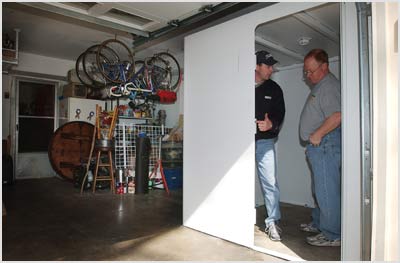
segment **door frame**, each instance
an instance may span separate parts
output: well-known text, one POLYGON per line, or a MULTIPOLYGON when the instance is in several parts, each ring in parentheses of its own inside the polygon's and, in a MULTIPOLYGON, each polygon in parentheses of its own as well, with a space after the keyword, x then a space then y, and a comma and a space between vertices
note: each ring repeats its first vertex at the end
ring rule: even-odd
POLYGON ((342 234, 341 259, 346 260, 357 261, 361 260, 361 180, 361 125, 360 84, 358 32, 357 10, 355 3, 343 2, 341 5, 341 63, 342 119, 342 234))
MULTIPOLYGON (((18 138, 19 134, 18 130, 19 120, 19 82, 27 82, 40 83, 54 85, 54 126, 54 132, 58 127, 58 95, 60 92, 60 81, 51 79, 37 77, 33 77, 21 75, 13 75, 12 78, 11 98, 10 109, 10 117, 12 121, 10 129, 11 139, 13 147, 11 149, 11 155, 13 156, 14 174, 14 179, 19 179, 38 178, 38 176, 33 176, 19 177, 18 173, 20 162, 20 155, 18 152, 18 138)), ((29 153, 32 157, 37 158, 43 162, 43 163, 47 164, 46 159, 47 159, 50 168, 51 168, 48 158, 48 153, 42 152, 35 153, 29 153)), ((52 169, 47 169, 49 177, 56 175, 52 169)))

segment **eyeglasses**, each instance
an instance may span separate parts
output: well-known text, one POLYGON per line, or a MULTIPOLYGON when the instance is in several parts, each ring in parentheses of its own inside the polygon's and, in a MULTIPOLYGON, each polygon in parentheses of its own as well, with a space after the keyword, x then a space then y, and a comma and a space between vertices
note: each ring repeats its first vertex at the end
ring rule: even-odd
POLYGON ((310 75, 314 73, 319 70, 323 63, 319 64, 319 66, 313 71, 309 70, 305 71, 303 71, 304 75, 306 76, 310 74, 310 75))

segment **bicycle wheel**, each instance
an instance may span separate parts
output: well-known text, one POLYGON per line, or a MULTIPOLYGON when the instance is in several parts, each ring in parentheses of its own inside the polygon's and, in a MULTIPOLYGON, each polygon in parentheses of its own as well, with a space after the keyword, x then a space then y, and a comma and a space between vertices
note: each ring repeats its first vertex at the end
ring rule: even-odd
POLYGON ((75 68, 75 69, 77 76, 81 83, 87 86, 92 87, 94 84, 92 80, 88 77, 84 70, 83 65, 83 59, 85 51, 83 54, 82 52, 76 61, 75 68))
POLYGON ((109 82, 118 84, 122 82, 117 80, 121 79, 119 78, 123 79, 123 75, 119 72, 123 72, 123 68, 124 66, 118 62, 119 58, 116 52, 108 47, 103 48, 103 53, 97 53, 100 51, 97 51, 96 56, 97 65, 100 71, 100 72, 109 82), (117 63, 113 62, 111 61, 117 61, 117 63), (105 53, 107 54, 102 54, 105 53))
POLYGON ((170 83, 168 89, 175 92, 177 91, 181 82, 181 70, 178 62, 174 56, 167 52, 162 52, 155 55, 158 59, 162 60, 166 65, 166 70, 169 72, 170 76, 170 83))
POLYGON ((130 79, 134 72, 134 61, 133 56, 131 52, 127 46, 122 42, 118 40, 114 39, 110 39, 103 42, 100 46, 97 51, 97 59, 98 67, 103 76, 108 80, 115 83, 123 83, 130 79))
POLYGON ((131 79, 131 80, 135 85, 137 87, 141 89, 146 90, 148 86, 146 80, 147 69, 145 67, 145 62, 141 60, 137 61, 135 61, 135 72, 131 79))
POLYGON ((107 81, 100 71, 97 64, 97 52, 99 45, 95 45, 90 47, 85 51, 83 58, 83 68, 85 73, 93 82, 95 87, 104 87, 107 83, 107 81))
POLYGON ((148 78, 149 83, 148 83, 152 90, 156 92, 158 91, 156 90, 169 90, 169 89, 171 82, 171 75, 169 69, 168 71, 168 66, 165 61, 161 60, 158 56, 153 56, 149 61, 147 66, 149 69, 150 78, 148 78))

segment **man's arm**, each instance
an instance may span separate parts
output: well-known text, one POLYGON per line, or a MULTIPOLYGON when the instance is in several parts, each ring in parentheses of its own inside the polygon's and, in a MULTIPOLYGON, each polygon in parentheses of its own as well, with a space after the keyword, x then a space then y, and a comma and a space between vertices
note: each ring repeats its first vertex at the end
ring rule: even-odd
POLYGON ((276 100, 274 103, 274 107, 270 115, 271 115, 270 120, 272 123, 271 131, 272 130, 275 132, 279 132, 283 122, 285 114, 285 103, 282 90, 280 89, 279 89, 276 100))
POLYGON ((341 112, 335 112, 327 118, 325 120, 321 126, 313 133, 310 136, 309 140, 312 145, 318 146, 325 135, 339 126, 341 122, 341 112))

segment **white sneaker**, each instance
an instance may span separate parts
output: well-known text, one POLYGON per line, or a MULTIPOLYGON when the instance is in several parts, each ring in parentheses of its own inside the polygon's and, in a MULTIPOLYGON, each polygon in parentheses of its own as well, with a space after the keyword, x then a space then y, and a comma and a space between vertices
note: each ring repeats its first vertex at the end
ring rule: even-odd
POLYGON ((339 239, 331 240, 326 237, 321 233, 319 234, 311 237, 307 237, 307 243, 314 246, 334 247, 342 246, 341 245, 341 240, 339 239))
POLYGON ((266 233, 272 241, 281 241, 280 233, 283 231, 274 223, 272 223, 268 225, 265 230, 266 233))
POLYGON ((320 233, 320 230, 314 226, 312 222, 310 223, 306 223, 300 224, 300 230, 305 231, 303 232, 316 233, 320 233))
POLYGON ((311 241, 311 242, 321 239, 323 239, 325 236, 321 233, 318 234, 313 236, 306 237, 307 242, 311 241))

